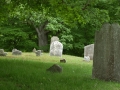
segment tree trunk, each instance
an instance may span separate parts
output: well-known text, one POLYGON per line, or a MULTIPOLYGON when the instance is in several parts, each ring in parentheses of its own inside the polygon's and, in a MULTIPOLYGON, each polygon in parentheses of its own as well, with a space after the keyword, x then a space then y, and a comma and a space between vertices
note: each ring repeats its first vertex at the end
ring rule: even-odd
POLYGON ((43 24, 38 25, 40 26, 35 26, 35 25, 32 21, 28 21, 28 24, 32 25, 35 29, 37 33, 38 37, 38 45, 39 47, 46 46, 48 43, 47 36, 47 32, 49 31, 45 31, 45 28, 48 23, 49 23, 46 19, 45 23, 44 21, 43 24))
POLYGON ((41 31, 41 33, 39 29, 37 33, 38 35, 38 45, 39 47, 46 46, 48 43, 47 36, 44 30, 41 31))
POLYGON ((48 23, 48 21, 45 21, 44 23, 37 28, 36 29, 38 36, 38 45, 39 47, 46 46, 48 43, 47 36, 47 32, 44 30, 46 26, 48 23))

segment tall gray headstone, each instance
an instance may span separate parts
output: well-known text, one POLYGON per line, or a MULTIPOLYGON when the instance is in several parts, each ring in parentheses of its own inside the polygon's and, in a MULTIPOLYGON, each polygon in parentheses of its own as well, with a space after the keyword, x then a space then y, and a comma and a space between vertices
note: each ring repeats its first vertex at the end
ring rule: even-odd
POLYGON ((97 78, 105 80, 120 81, 120 28, 119 24, 111 24, 107 23, 103 25, 100 31, 97 31, 95 37, 94 55, 93 60, 93 67, 92 76, 93 78, 97 78))
POLYGON ((94 44, 91 44, 84 47, 84 57, 89 56, 91 61, 92 60, 93 60, 94 48, 94 44))
POLYGON ((63 44, 62 43, 58 41, 55 41, 51 43, 50 48, 50 56, 62 56, 63 48, 63 44))

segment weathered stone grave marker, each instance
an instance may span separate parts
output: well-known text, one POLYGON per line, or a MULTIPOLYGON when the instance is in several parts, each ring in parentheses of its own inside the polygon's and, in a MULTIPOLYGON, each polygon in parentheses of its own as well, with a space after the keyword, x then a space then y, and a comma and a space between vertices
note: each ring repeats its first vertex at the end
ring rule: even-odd
POLYGON ((41 50, 36 50, 35 54, 36 52, 36 56, 40 56, 41 54, 41 50))
POLYGON ((15 49, 12 50, 12 55, 22 55, 22 51, 15 49))
POLYGON ((49 71, 55 73, 61 73, 62 71, 62 67, 59 65, 55 64, 54 63, 51 67, 46 70, 47 71, 49 71))
POLYGON ((37 51, 35 47, 33 50, 33 52, 36 52, 37 51))
POLYGON ((0 49, 0 56, 6 56, 7 54, 5 51, 4 53, 4 49, 0 49))
POLYGON ((120 82, 120 28, 119 24, 111 24, 107 23, 103 25, 100 31, 97 31, 95 37, 94 55, 93 60, 93 67, 92 76, 93 78, 97 78, 105 80, 118 81, 120 82))
POLYGON ((50 56, 60 56, 61 57, 62 56, 63 48, 63 44, 62 43, 58 41, 55 41, 51 43, 50 48, 50 56))
POLYGON ((92 60, 93 60, 94 48, 94 44, 91 44, 84 47, 84 57, 88 57, 89 56, 91 61, 92 60))

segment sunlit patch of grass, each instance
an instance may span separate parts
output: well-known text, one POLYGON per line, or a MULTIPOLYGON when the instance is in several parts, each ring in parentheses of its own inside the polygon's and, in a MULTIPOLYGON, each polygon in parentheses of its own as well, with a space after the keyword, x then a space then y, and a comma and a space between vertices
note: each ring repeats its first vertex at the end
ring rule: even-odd
POLYGON ((24 53, 20 56, 15 56, 10 53, 12 52, 8 52, 8 55, 5 57, 0 57, 0 90, 119 90, 120 86, 120 84, 116 82, 107 82, 102 80, 94 79, 90 78, 92 77, 92 61, 88 62, 83 61, 83 58, 74 56, 67 55, 63 55, 62 58, 65 58, 67 62, 65 63, 60 63, 60 57, 51 56, 50 57, 48 53, 44 53, 40 56, 36 56, 35 53, 24 53), (51 73, 46 71, 47 68, 56 63, 63 67, 63 72, 61 73, 51 73))

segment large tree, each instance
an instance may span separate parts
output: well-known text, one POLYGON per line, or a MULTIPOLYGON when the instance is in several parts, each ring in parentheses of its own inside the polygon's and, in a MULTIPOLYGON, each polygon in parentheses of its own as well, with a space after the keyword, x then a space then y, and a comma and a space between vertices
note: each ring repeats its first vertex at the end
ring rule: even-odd
MULTIPOLYGON (((63 21, 61 17, 57 17, 50 14, 52 13, 49 13, 49 9, 48 11, 45 7, 42 7, 42 5, 40 10, 38 9, 34 9, 30 7, 26 4, 21 4, 19 5, 15 8, 14 9, 9 15, 10 16, 9 18, 19 19, 21 22, 22 23, 29 24, 27 25, 32 25, 36 31, 38 35, 38 43, 39 47, 44 46, 48 44, 48 39, 47 39, 49 31, 50 32, 54 33, 54 35, 57 35, 62 33, 63 34, 70 33, 70 31, 67 27, 67 25, 64 20, 63 21)), ((71 37, 66 37, 68 38, 64 38, 66 39, 70 38, 68 39, 71 40, 71 37)), ((70 36, 69 34, 68 36, 70 36)))
MULTIPOLYGON (((119 22, 120 8, 119 9, 120 4, 119 0, 23 0, 8 0, 11 2, 7 2, 3 7, 5 7, 1 9, 6 10, 9 12, 4 13, 3 11, 4 14, 0 13, 4 16, 8 13, 9 17, 7 15, 6 17, 8 18, 4 18, 4 20, 9 18, 10 19, 11 19, 10 23, 11 22, 15 21, 15 25, 16 23, 17 25, 18 21, 22 24, 26 24, 26 25, 30 26, 36 30, 38 38, 39 43, 39 46, 43 46, 47 44, 48 40, 48 36, 49 38, 54 35, 55 35, 59 36, 61 41, 64 45, 64 49, 67 49, 67 52, 68 52, 75 54, 79 54, 83 53, 83 47, 88 44, 94 43, 94 37, 95 31, 100 29, 101 25, 105 22, 119 22), (68 50, 69 48, 71 50, 69 51, 68 50), (82 49, 82 53, 81 51, 82 49)), ((4 0, 0 0, 4 3, 5 3, 4 0)), ((6 21, 3 23, 7 23, 7 20, 6 21)), ((14 23, 13 25, 10 26, 14 26, 14 23)))

